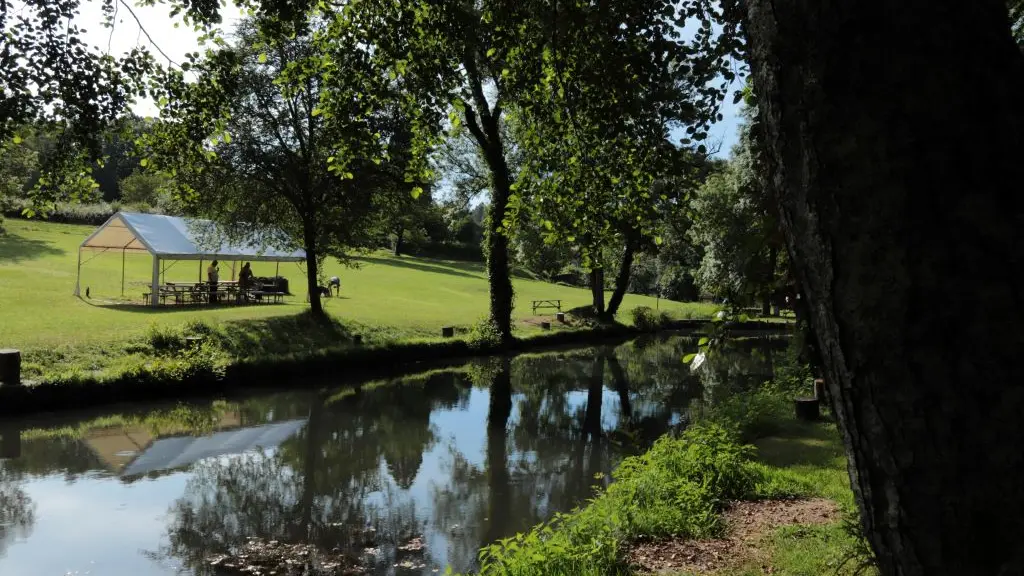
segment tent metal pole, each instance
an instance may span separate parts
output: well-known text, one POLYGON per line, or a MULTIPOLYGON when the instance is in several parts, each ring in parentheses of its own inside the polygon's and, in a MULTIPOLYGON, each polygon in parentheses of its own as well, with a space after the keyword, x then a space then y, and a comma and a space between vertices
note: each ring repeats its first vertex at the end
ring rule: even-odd
POLYGON ((236 261, 232 261, 231 268, 231 281, 234 282, 236 278, 235 279, 235 275, 236 261))
POLYGON ((75 297, 80 297, 80 281, 81 259, 81 245, 78 250, 77 268, 76 277, 76 282, 74 292, 75 297))
POLYGON ((198 278, 198 282, 201 283, 203 282, 202 269, 203 271, 203 261, 204 261, 201 257, 199 261, 198 278))
POLYGON ((151 292, 150 305, 156 307, 159 303, 159 293, 161 268, 160 267, 161 261, 159 257, 154 255, 153 257, 152 278, 151 292))
POLYGON ((126 248, 122 248, 122 273, 121 292, 121 296, 124 297, 125 281, 125 264, 126 248))
POLYGON ((276 262, 275 273, 275 278, 279 277, 279 270, 280 262, 276 262))

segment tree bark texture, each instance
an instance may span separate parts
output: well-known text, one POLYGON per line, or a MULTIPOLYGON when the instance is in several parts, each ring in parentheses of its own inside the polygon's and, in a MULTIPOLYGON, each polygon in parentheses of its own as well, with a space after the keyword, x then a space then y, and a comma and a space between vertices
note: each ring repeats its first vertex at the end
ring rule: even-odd
POLYGON ((508 250, 509 239, 502 225, 511 193, 511 181, 507 164, 504 157, 503 145, 493 145, 487 156, 491 171, 492 188, 491 193, 491 205, 486 224, 487 260, 487 272, 489 283, 490 307, 490 319, 501 335, 503 343, 511 341, 511 320, 514 293, 511 281, 508 250))
POLYGON ((604 282, 604 272, 602 268, 596 268, 590 271, 590 286, 592 294, 592 305, 595 315, 601 317, 605 317, 604 282))
POLYGON ((605 314, 609 319, 614 318, 623 300, 629 285, 630 277, 635 254, 635 250, 631 242, 627 242, 625 247, 617 276, 615 282, 615 288, 607 306, 605 314))
POLYGON ((405 231, 403 226, 399 226, 396 231, 396 239, 394 247, 393 255, 396 257, 401 256, 404 243, 404 231, 405 231))
POLYGON ((308 227, 304 234, 304 249, 306 253, 307 281, 307 287, 312 315, 317 318, 324 317, 324 313, 319 290, 318 273, 318 248, 317 243, 312 231, 308 227))
POLYGON ((748 46, 773 192, 779 200, 782 226, 796 277, 803 291, 850 464, 849 468, 865 531, 884 575, 1023 574, 1020 537, 1024 528, 1024 378, 1020 354, 1024 346, 1024 301, 1018 280, 1024 252, 1024 196, 1018 190, 1024 168, 1024 62, 1011 37, 1003 0, 912 0, 898 3, 846 0, 748 0, 744 5, 748 46))

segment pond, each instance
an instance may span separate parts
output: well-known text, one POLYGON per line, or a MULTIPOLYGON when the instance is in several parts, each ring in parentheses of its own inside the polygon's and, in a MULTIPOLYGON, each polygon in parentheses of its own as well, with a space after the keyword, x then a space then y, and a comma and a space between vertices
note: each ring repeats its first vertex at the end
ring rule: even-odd
POLYGON ((614 346, 560 351, 509 358, 478 359, 463 366, 341 389, 324 388, 174 405, 122 406, 103 411, 0 423, 0 574, 16 576, 216 574, 209 563, 216 555, 238 549, 249 537, 306 543, 356 559, 368 574, 430 574, 475 569, 479 548, 577 506, 610 480, 609 474, 623 457, 642 451, 655 438, 686 423, 720 391, 767 379, 779 341, 741 340, 694 372, 680 360, 695 344, 681 337, 663 336, 614 346))

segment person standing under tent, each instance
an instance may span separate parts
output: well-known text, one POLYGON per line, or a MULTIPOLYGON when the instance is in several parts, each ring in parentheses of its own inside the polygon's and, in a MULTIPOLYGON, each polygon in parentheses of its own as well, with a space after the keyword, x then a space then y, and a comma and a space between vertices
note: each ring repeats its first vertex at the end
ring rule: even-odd
POLYGON ((252 286, 253 272, 252 272, 250 263, 246 262, 240 270, 238 278, 238 297, 239 301, 248 301, 248 290, 250 290, 252 286))
POLYGON ((213 260, 209 267, 207 268, 207 272, 209 287, 209 300, 211 304, 217 304, 217 287, 219 280, 219 268, 217 260, 213 260))

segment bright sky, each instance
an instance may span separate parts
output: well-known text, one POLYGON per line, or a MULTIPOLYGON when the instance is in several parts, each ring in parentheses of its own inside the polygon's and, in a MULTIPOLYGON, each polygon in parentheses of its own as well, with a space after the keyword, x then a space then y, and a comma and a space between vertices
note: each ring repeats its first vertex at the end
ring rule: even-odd
MULTIPOLYGON (((171 19, 168 6, 134 7, 133 11, 142 25, 141 29, 129 12, 123 6, 119 7, 115 29, 111 31, 102 26, 101 2, 94 0, 83 0, 79 25, 87 30, 86 38, 88 43, 103 51, 107 51, 116 56, 128 51, 139 45, 148 45, 156 57, 162 58, 154 46, 161 50, 175 62, 182 62, 185 54, 202 50, 197 41, 198 34, 184 24, 174 27, 176 21, 180 23, 180 16, 171 19), (146 34, 152 39, 152 44, 146 34)), ((712 128, 709 139, 709 148, 721 142, 719 157, 726 158, 735 142, 739 118, 737 109, 730 96, 722 107, 723 120, 712 128)), ((229 31, 244 14, 230 2, 223 10, 224 30, 229 31)), ((149 99, 137 103, 134 109, 137 114, 144 116, 155 115, 157 111, 154 103, 149 99)), ((743 83, 738 81, 733 87, 741 87, 743 83)), ((681 131, 676 138, 684 136, 681 131)))

